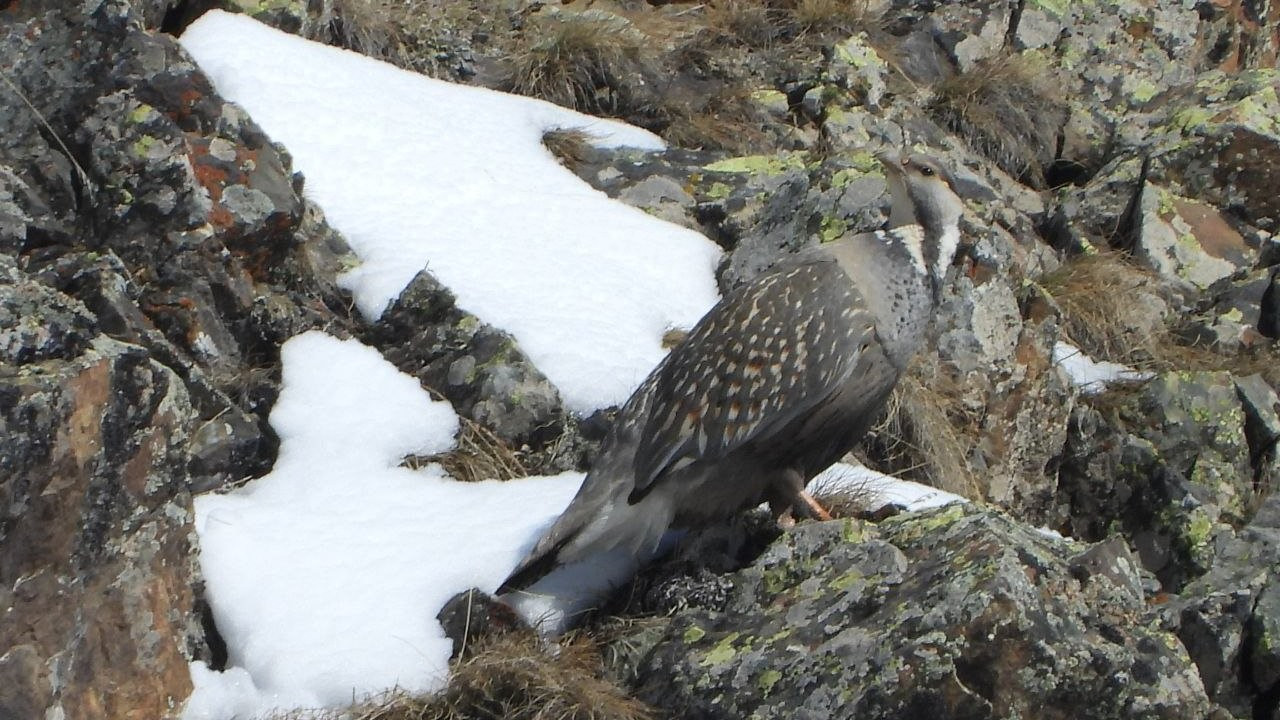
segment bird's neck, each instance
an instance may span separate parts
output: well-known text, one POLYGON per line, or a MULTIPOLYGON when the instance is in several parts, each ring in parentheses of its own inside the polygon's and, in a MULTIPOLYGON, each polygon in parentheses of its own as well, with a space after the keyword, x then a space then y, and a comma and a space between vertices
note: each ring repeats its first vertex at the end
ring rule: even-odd
POLYGON ((877 330, 891 359, 903 368, 923 341, 935 309, 935 299, 932 290, 923 229, 917 225, 905 225, 880 232, 859 235, 822 246, 830 253, 859 290, 877 318, 877 330))

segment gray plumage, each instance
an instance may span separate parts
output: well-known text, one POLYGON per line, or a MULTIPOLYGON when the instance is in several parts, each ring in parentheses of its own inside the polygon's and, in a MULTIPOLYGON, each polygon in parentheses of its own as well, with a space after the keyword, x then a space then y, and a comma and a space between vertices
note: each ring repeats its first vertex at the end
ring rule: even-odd
POLYGON ((651 551, 667 528, 697 526, 764 501, 812 517, 804 486, 813 477, 844 455, 861 437, 924 340, 937 303, 942 279, 956 249, 962 205, 945 170, 927 156, 880 155, 893 200, 888 230, 857 235, 803 251, 724 296, 638 388, 625 405, 576 497, 498 591, 522 590, 552 569, 621 546, 641 554, 651 551))

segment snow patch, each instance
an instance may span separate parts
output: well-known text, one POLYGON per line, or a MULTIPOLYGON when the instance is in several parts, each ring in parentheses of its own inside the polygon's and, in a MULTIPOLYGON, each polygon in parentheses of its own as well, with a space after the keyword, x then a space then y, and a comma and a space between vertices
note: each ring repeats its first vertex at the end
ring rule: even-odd
POLYGON ((870 502, 869 510, 875 510, 888 505, 898 505, 909 511, 919 511, 955 503, 969 503, 966 498, 926 485, 902 479, 872 470, 864 466, 845 463, 836 463, 813 479, 808 488, 811 494, 849 490, 866 494, 870 502))
POLYGON ((278 707, 336 706, 395 687, 417 692, 437 689, 445 683, 451 646, 434 616, 450 597, 473 586, 492 592, 545 528, 560 514, 581 483, 582 473, 504 482, 461 483, 446 476, 436 464, 415 471, 398 465, 405 454, 434 454, 451 448, 459 421, 448 403, 433 401, 414 378, 401 374, 371 348, 313 331, 293 338, 282 347, 283 387, 269 420, 282 442, 273 472, 227 494, 205 494, 194 501, 208 601, 228 648, 230 669, 218 674, 197 663, 191 668, 195 690, 183 717, 217 719, 248 716, 278 707))
POLYGON ((1105 391, 1110 383, 1123 383, 1142 382, 1154 378, 1154 373, 1139 371, 1121 364, 1105 361, 1096 361, 1074 346, 1060 341, 1055 344, 1052 354, 1052 362, 1063 369, 1072 384, 1086 395, 1095 395, 1105 391))
POLYGON ((274 140, 284 143, 307 180, 305 193, 323 207, 330 223, 343 233, 363 264, 341 277, 365 317, 377 318, 421 270, 428 269, 456 294, 460 307, 511 333, 535 364, 560 390, 569 408, 582 414, 622 402, 665 354, 660 340, 667 329, 691 327, 718 298, 713 273, 721 252, 704 236, 609 199, 560 165, 540 142, 545 130, 580 127, 602 145, 662 149, 657 136, 619 122, 594 118, 541 101, 430 79, 366 57, 274 30, 246 16, 212 10, 190 26, 180 40, 223 96, 243 106, 274 140))

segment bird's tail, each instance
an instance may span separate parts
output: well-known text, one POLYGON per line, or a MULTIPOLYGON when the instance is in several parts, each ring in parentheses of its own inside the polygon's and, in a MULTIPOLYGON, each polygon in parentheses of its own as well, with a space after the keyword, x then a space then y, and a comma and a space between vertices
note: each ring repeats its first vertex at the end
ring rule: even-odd
POLYGON ((575 532, 563 538, 546 549, 541 549, 541 541, 535 547, 510 574, 497 589, 497 594, 502 595, 525 589, 547 574, 557 566, 561 549, 579 533, 575 532))
POLYGON ((499 595, 526 589, 557 568, 586 560, 620 547, 642 562, 652 558, 660 540, 670 525, 674 514, 674 505, 665 493, 651 493, 633 505, 627 502, 626 493, 619 490, 624 484, 609 481, 589 474, 578 494, 565 510, 502 584, 497 591, 499 595))

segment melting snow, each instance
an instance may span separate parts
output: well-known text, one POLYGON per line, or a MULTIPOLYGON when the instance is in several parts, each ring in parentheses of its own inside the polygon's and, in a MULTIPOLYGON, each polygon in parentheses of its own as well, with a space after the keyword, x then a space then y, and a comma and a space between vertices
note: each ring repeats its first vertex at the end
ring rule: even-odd
POLYGON ((1073 385, 1086 395, 1094 395, 1103 392, 1110 383, 1142 382, 1153 378, 1153 373, 1138 371, 1128 366, 1106 361, 1096 361, 1074 346, 1064 342, 1056 342, 1052 355, 1053 362, 1065 371, 1073 385))
POLYGON ((416 471, 398 465, 405 455, 438 453, 450 449, 459 421, 448 403, 432 400, 413 377, 401 374, 372 348, 312 331, 289 340, 282 348, 282 391, 269 419, 282 441, 274 471, 229 494, 206 494, 195 499, 196 523, 201 543, 201 564, 217 625, 228 645, 230 670, 219 675, 200 664, 192 669, 196 690, 185 718, 241 717, 272 708, 330 706, 393 687, 428 691, 444 684, 451 647, 434 616, 451 596, 473 586, 492 592, 537 536, 565 507, 583 478, 579 473, 506 482, 459 483, 432 464, 416 471))
POLYGON ((322 206, 330 223, 343 233, 363 264, 342 277, 364 316, 375 320, 421 270, 427 268, 456 294, 460 306, 515 336, 523 350, 559 389, 571 410, 584 413, 622 402, 664 355, 660 340, 667 329, 691 327, 718 298, 713 273, 721 251, 706 237, 611 200, 561 166, 540 142, 544 130, 581 127, 602 145, 660 149, 663 143, 650 133, 619 122, 590 117, 545 102, 432 79, 350 52, 303 40, 242 16, 212 10, 189 27, 180 40, 223 96, 244 107, 274 140, 284 143, 306 180, 306 193, 322 206))
POLYGON ((902 479, 875 471, 860 465, 837 463, 815 477, 811 482, 809 489, 812 494, 850 490, 864 494, 868 497, 870 509, 876 509, 890 504, 900 506, 909 511, 918 511, 942 506, 957 502, 966 503, 966 498, 926 485, 902 479))

